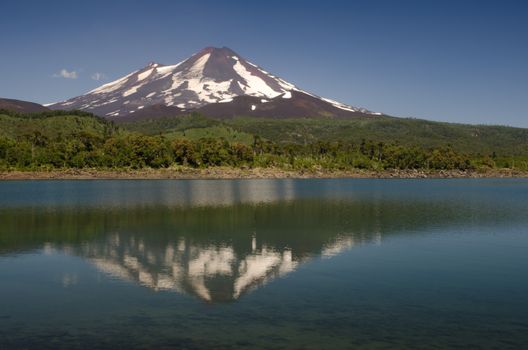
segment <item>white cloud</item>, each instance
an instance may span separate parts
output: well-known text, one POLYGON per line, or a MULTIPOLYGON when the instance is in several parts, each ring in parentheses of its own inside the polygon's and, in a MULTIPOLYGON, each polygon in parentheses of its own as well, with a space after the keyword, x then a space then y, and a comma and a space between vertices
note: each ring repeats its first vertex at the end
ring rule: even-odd
POLYGON ((53 74, 53 77, 57 78, 76 79, 78 78, 78 75, 76 71, 72 70, 73 71, 69 71, 66 69, 61 69, 59 73, 57 73, 53 74))
POLYGON ((91 77, 92 79, 97 81, 101 80, 106 79, 106 75, 103 73, 95 72, 97 73, 92 74, 91 77))

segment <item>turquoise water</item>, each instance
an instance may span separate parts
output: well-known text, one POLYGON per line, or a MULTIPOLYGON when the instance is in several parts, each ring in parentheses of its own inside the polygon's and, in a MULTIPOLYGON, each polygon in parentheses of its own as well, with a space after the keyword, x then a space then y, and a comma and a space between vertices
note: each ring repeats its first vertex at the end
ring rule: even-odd
POLYGON ((0 182, 0 349, 200 349, 204 348, 227 349, 431 349, 454 348, 517 349, 528 348, 528 180, 324 180, 30 181, 0 182))

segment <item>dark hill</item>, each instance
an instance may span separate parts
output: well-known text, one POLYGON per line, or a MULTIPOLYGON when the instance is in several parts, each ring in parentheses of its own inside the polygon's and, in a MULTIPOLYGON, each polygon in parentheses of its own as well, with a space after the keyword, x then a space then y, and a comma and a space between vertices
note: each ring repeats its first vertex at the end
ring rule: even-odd
POLYGON ((0 98, 0 109, 20 113, 35 113, 48 111, 51 110, 39 104, 31 102, 13 99, 0 98))

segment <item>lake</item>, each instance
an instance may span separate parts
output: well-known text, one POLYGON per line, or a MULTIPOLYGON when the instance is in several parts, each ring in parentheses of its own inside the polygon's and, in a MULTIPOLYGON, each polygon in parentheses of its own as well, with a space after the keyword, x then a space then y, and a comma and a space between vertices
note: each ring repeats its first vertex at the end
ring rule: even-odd
POLYGON ((0 349, 203 349, 435 349, 450 348, 519 349, 528 347, 528 179, 447 180, 314 179, 310 180, 184 180, 24 181, 0 182, 0 349))

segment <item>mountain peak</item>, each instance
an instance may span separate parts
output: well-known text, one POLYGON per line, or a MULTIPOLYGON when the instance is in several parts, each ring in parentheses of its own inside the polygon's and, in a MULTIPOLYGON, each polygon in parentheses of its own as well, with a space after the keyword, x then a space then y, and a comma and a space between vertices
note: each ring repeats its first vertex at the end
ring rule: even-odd
POLYGON ((220 48, 216 47, 209 46, 204 48, 197 53, 199 55, 210 53, 220 54, 228 56, 238 56, 236 52, 229 48, 224 46, 220 48))
MULTIPOLYGON (((292 107, 281 109, 287 112, 296 109, 295 115, 304 113, 308 116, 313 116, 315 112, 305 106, 309 105, 327 108, 324 116, 335 116, 350 112, 368 113, 368 111, 336 102, 313 95, 247 61, 228 47, 210 47, 204 48, 182 62, 172 65, 161 65, 152 61, 145 67, 117 80, 99 87, 83 95, 52 105, 56 109, 80 109, 108 117, 121 117, 130 115, 150 106, 161 105, 168 107, 176 107, 180 110, 195 110, 209 104, 230 103, 237 97, 248 96, 264 101, 269 101, 273 99, 288 100, 292 107), (313 103, 312 99, 318 100, 322 103, 313 103)), ((253 112, 257 105, 253 104, 247 110, 253 112)))

